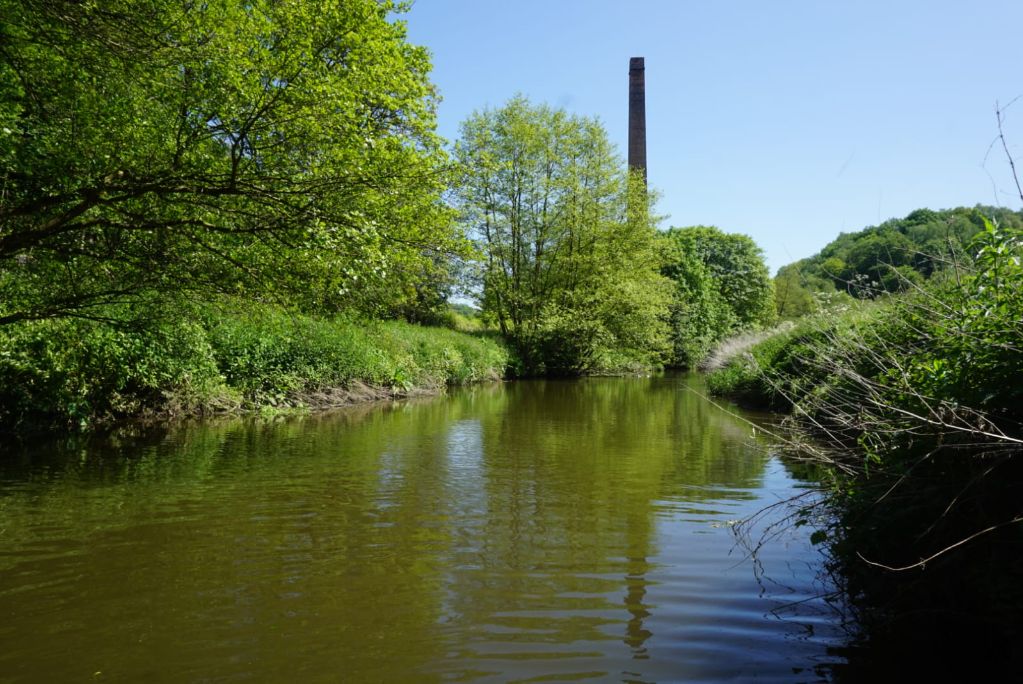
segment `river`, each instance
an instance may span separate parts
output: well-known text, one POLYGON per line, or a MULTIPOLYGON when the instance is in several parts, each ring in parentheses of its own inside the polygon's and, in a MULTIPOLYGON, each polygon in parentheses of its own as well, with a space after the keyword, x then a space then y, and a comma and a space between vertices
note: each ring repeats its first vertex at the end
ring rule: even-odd
MULTIPOLYGON (((809 542, 810 526, 786 528, 751 559, 730 524, 810 488, 750 424, 706 401, 696 376, 516 382, 466 388, 445 396, 271 420, 233 420, 121 431, 113 436, 52 440, 29 447, 6 447, 0 462, 0 681, 284 682, 577 681, 645 682, 821 681, 841 659, 834 650, 844 642, 838 615, 822 598, 821 556, 809 542)), ((787 513, 777 506, 764 521, 787 513)))

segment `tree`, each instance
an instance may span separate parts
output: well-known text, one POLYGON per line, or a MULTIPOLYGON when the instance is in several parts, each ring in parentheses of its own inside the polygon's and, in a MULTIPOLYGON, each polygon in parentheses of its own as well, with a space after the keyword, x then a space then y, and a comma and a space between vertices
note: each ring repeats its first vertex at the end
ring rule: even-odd
POLYGON ((403 24, 388 19, 398 8, 389 0, 216 3, 177 2, 172 0, 110 0, 100 3, 68 3, 57 0, 0 0, 0 291, 0 323, 64 315, 95 316, 105 305, 135 302, 163 294, 259 291, 309 308, 388 308, 402 296, 386 286, 391 273, 431 273, 439 252, 462 250, 449 215, 439 200, 445 160, 434 132, 434 96, 426 51, 406 43, 403 24))
POLYGON ((460 173, 458 200, 463 222, 482 254, 477 267, 483 311, 515 345, 527 372, 583 372, 619 366, 629 361, 659 363, 666 346, 667 283, 658 273, 659 260, 649 219, 636 220, 640 212, 629 212, 631 195, 633 208, 649 201, 641 181, 630 177, 599 122, 516 97, 500 109, 476 112, 463 123, 456 151, 460 173))
POLYGON ((715 281, 722 296, 734 313, 739 328, 749 328, 772 323, 774 316, 772 284, 762 251, 748 235, 725 233, 716 227, 697 226, 685 228, 672 228, 666 234, 674 241, 682 253, 691 254, 704 264, 715 281))
POLYGON ((715 344, 730 334, 772 323, 776 316, 773 286, 760 249, 752 239, 745 235, 725 233, 714 227, 670 228, 662 237, 666 260, 662 272, 675 283, 672 323, 674 346, 673 365, 692 368, 707 355, 715 344))
POLYGON ((811 290, 807 289, 804 279, 797 268, 781 268, 774 279, 774 287, 776 311, 779 318, 784 319, 795 319, 815 311, 817 306, 811 290))
POLYGON ((675 285, 671 307, 672 366, 688 368, 696 367, 710 352, 716 343, 725 337, 735 328, 736 322, 735 314, 722 296, 718 285, 704 263, 692 253, 682 252, 674 241, 665 238, 664 247, 668 254, 663 273, 674 281, 675 285))
POLYGON ((907 266, 913 258, 913 245, 904 234, 891 230, 881 230, 873 233, 857 241, 849 251, 846 259, 847 269, 845 276, 851 292, 862 290, 872 293, 883 291, 900 291, 899 278, 885 277, 891 273, 893 268, 907 266), (863 274, 869 277, 865 285, 861 285, 855 282, 855 274, 863 274), (887 289, 894 286, 893 290, 887 289))

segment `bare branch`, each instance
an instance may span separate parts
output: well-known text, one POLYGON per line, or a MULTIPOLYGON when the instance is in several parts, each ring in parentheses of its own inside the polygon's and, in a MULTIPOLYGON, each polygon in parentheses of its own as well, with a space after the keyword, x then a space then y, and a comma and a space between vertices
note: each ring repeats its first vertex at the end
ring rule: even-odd
POLYGON ((1023 189, 1017 174, 1014 160, 1008 148, 1003 129, 1004 115, 1004 111, 1023 96, 1018 96, 1001 109, 996 101, 996 117, 998 129, 998 135, 1009 164, 1014 182, 1021 200, 1023 202, 1023 189))
POLYGON ((1023 516, 1017 516, 1009 520, 986 528, 978 531, 952 544, 945 547, 936 553, 915 563, 909 565, 898 567, 889 566, 884 564, 868 560, 857 551, 857 554, 863 561, 872 566, 895 572, 901 572, 919 568, 923 569, 927 563, 981 536, 1008 525, 1020 522, 1023 522, 1023 516))

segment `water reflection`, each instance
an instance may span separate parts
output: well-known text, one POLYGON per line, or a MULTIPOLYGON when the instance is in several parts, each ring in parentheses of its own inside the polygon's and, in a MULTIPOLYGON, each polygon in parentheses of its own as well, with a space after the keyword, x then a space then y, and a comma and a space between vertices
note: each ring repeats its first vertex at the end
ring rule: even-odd
POLYGON ((31 681, 102 677, 169 681, 223 679, 336 681, 527 680, 693 681, 756 677, 791 681, 793 670, 828 661, 828 623, 822 617, 812 636, 768 616, 781 602, 811 598, 815 556, 798 533, 762 558, 768 572, 781 568, 786 591, 767 593, 737 553, 727 524, 800 487, 766 451, 751 444, 750 428, 685 389, 690 378, 631 378, 525 382, 474 388, 441 398, 270 422, 235 421, 23 450, 0 463, 0 616, 0 678, 31 681))

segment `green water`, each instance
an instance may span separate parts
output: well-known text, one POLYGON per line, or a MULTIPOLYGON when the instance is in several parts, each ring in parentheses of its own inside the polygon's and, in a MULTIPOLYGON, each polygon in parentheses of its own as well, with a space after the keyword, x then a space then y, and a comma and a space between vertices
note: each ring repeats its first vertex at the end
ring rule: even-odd
POLYGON ((835 614, 816 598, 819 559, 804 527, 787 530, 750 561, 728 524, 806 488, 745 423, 702 400, 692 377, 520 382, 473 388, 444 397, 280 420, 223 422, 33 448, 8 448, 0 462, 0 681, 337 682, 402 681, 814 681, 836 659, 828 650, 841 641, 835 614))

